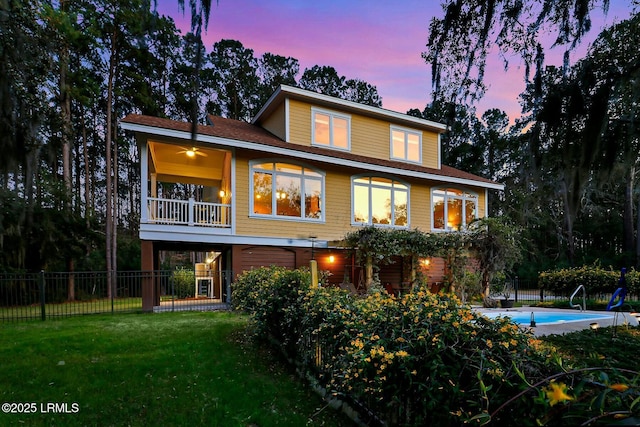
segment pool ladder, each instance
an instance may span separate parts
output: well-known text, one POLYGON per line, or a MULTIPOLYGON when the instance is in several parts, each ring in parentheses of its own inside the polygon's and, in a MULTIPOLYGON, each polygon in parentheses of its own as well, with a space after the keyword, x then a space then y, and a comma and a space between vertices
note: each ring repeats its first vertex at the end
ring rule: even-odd
POLYGON ((586 291, 583 285, 579 285, 573 293, 570 298, 570 302, 569 303, 572 309, 573 308, 579 308, 581 312, 586 310, 586 291), (580 290, 582 290, 582 305, 573 303, 573 299, 580 290))

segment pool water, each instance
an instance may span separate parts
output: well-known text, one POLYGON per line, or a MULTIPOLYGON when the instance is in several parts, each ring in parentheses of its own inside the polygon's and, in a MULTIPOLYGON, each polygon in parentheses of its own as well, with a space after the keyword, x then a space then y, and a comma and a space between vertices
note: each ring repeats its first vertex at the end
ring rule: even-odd
MULTIPOLYGON (((550 312, 538 311, 534 312, 534 318, 537 325, 550 325, 583 321, 590 321, 613 318, 613 315, 606 314, 584 313, 583 312, 563 310, 567 312, 550 312)), ((505 317, 509 317, 515 322, 519 324, 528 325, 531 323, 531 311, 506 311, 502 312, 483 313, 486 317, 495 318, 500 316, 505 317)))

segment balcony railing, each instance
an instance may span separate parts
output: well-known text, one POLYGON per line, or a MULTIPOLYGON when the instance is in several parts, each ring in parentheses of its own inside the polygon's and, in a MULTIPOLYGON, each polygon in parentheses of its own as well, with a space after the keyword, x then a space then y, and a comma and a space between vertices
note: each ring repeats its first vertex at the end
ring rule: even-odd
POLYGON ((187 200, 182 200, 148 197, 148 223, 162 224, 227 228, 231 227, 231 205, 226 204, 203 202, 198 202, 191 198, 187 200))

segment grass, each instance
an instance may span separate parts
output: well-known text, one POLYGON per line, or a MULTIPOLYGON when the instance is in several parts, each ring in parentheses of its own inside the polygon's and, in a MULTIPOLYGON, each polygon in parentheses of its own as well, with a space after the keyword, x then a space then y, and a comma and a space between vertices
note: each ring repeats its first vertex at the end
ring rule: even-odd
MULTIPOLYGON (((75 301, 60 303, 45 303, 45 313, 48 318, 55 316, 67 316, 81 314, 90 314, 115 312, 122 311, 142 311, 142 299, 134 297, 128 297, 124 298, 114 298, 113 301, 109 298, 105 298, 83 301, 75 301)), ((34 305, 19 306, 0 307, 0 322, 4 319, 9 320, 23 320, 30 319, 41 320, 42 309, 40 304, 32 304, 34 305)))
POLYGON ((131 426, 162 425, 254 426, 349 425, 350 421, 331 409, 305 384, 270 353, 243 338, 248 321, 246 316, 225 312, 184 312, 180 313, 81 316, 43 322, 4 324, 0 330, 0 402, 36 403, 38 411, 31 414, 0 413, 0 425, 53 426, 131 426), (79 409, 76 413, 55 413, 40 410, 49 403, 67 404, 67 410, 71 412, 75 402, 79 409))
POLYGON ((589 329, 562 335, 552 335, 543 337, 543 340, 555 346, 561 353, 564 359, 570 361, 575 367, 601 367, 638 370, 638 354, 640 354, 640 328, 633 326, 620 325, 616 328, 610 327, 602 328, 595 332, 589 329))

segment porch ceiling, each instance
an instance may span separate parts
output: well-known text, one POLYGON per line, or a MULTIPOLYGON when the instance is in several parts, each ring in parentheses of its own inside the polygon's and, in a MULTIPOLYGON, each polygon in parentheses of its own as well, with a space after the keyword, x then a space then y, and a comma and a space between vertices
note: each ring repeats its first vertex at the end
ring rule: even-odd
POLYGON ((176 145, 150 141, 149 148, 152 160, 149 170, 155 172, 159 181, 163 181, 172 182, 176 181, 176 177, 185 178, 182 182, 189 181, 189 178, 200 180, 222 180, 222 170, 224 163, 225 151, 205 148, 197 146, 197 151, 206 155, 206 156, 197 155, 192 158, 180 152, 191 147, 182 145, 176 145))

